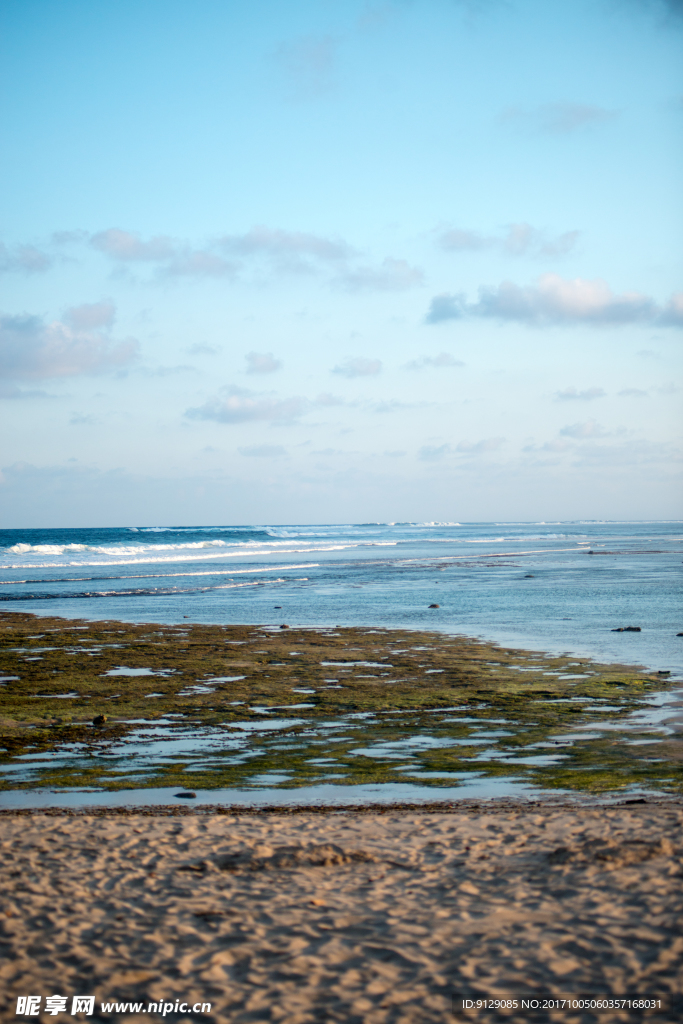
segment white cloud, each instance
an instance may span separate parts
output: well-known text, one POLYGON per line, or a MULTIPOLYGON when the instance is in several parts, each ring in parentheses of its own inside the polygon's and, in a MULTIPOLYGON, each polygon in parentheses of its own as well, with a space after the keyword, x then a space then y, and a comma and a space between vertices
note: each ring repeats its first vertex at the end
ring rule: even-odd
POLYGON ((431 324, 442 322, 454 319, 460 319, 465 315, 466 305, 465 299, 462 293, 456 294, 442 294, 434 297, 431 302, 424 322, 431 324))
POLYGON ((241 234, 217 236, 198 249, 187 242, 163 234, 145 240, 137 234, 115 227, 89 236, 89 245, 121 265, 146 264, 153 266, 157 277, 197 277, 232 278, 250 266, 257 268, 265 264, 266 272, 278 274, 310 274, 324 271, 332 275, 333 283, 348 290, 400 291, 422 284, 424 277, 421 270, 410 265, 405 260, 387 257, 376 267, 355 264, 359 254, 344 239, 327 237, 309 232, 293 231, 258 224, 241 234))
MULTIPOLYGON (((79 316, 87 322, 89 310, 99 310, 99 325, 103 325, 105 303, 90 306, 76 307, 69 312, 75 319, 70 323, 57 321, 47 324, 39 316, 0 316, 0 370, 7 379, 47 379, 99 373, 124 367, 137 357, 139 345, 136 339, 130 338, 117 342, 104 333, 79 328, 79 316)), ((94 312, 90 315, 97 321, 98 314, 94 312)), ((106 318, 113 317, 113 308, 106 318)))
POLYGON ((316 404, 325 407, 333 407, 347 404, 343 399, 330 393, 326 392, 318 395, 316 399, 316 404))
POLYGON ((576 230, 563 233, 552 238, 546 238, 543 240, 539 240, 536 255, 542 257, 559 257, 567 255, 574 248, 581 233, 576 230))
POLYGON ((172 259, 176 254, 176 244, 167 236, 157 236, 144 243, 137 235, 117 228, 111 228, 92 235, 90 239, 91 246, 119 261, 162 261, 172 259))
POLYGON ((633 467, 641 464, 649 469, 656 463, 668 463, 670 467, 683 461, 683 452, 668 443, 634 439, 622 444, 587 444, 577 446, 573 462, 575 466, 587 465, 603 467, 605 471, 610 472, 621 466, 633 467))
POLYGON ((164 273, 171 276, 220 277, 233 277, 239 269, 237 265, 213 253, 203 250, 183 249, 176 256, 168 262, 164 269, 164 273))
POLYGON ((560 439, 554 439, 543 444, 540 448, 535 444, 528 444, 522 448, 522 452, 527 453, 536 453, 540 451, 558 454, 575 451, 575 446, 573 442, 560 439))
POLYGON ((418 450, 418 458, 423 461, 435 461, 446 457, 460 454, 477 455, 496 450, 504 443, 505 437, 493 437, 474 442, 463 440, 454 446, 448 443, 437 446, 424 446, 418 450))
POLYGON ((188 354, 195 355, 216 355, 220 353, 220 348, 210 345, 207 343, 199 342, 201 343, 196 343, 187 349, 188 354))
POLYGON ((75 331, 89 331, 99 328, 112 326, 115 318, 115 306, 110 302, 104 300, 98 303, 86 304, 68 309, 63 318, 75 331))
POLYGON ((437 369, 466 366, 464 362, 457 359, 449 353, 445 352, 441 352, 434 357, 426 356, 422 356, 406 364, 406 368, 410 370, 419 370, 425 368, 435 368, 437 369))
POLYGON ((358 357, 359 358, 349 359, 343 364, 334 367, 331 372, 350 378, 365 376, 373 376, 379 374, 382 369, 382 364, 381 360, 358 357))
POLYGON ((653 320, 654 301, 643 294, 633 292, 615 296, 603 280, 564 279, 554 273, 540 276, 536 285, 521 288, 508 280, 496 288, 481 289, 479 301, 471 309, 475 314, 531 323, 564 323, 581 322, 597 324, 617 324, 653 320))
POLYGON ((445 294, 434 297, 426 317, 426 323, 435 323, 468 315, 495 318, 535 325, 590 324, 596 326, 608 326, 631 323, 658 324, 668 326, 683 326, 683 297, 675 295, 664 309, 650 297, 638 292, 614 294, 603 279, 565 279, 556 274, 549 273, 541 276, 534 285, 522 287, 506 280, 497 287, 480 287, 478 302, 468 304, 461 294, 445 294))
POLYGON ((238 448, 239 453, 244 456, 250 457, 267 458, 278 458, 286 456, 287 452, 284 446, 263 444, 238 448))
POLYGON ((6 384, 0 383, 0 399, 7 400, 25 399, 38 398, 42 399, 47 398, 52 398, 57 397, 41 390, 23 390, 12 384, 6 384))
POLYGON ((683 326, 683 292, 679 292, 674 294, 662 312, 659 322, 663 325, 670 326, 683 326))
POLYGON ((247 373, 252 374, 267 374, 275 372, 280 369, 283 365, 281 361, 276 359, 272 352, 264 353, 259 353, 252 351, 245 356, 248 366, 247 373))
POLYGON ((146 377, 155 378, 163 378, 179 374, 195 373, 198 372, 195 367, 185 364, 178 364, 171 366, 160 365, 155 367, 143 366, 137 372, 146 377))
POLYGON ((562 453, 573 449, 571 442, 558 439, 557 439, 544 443, 541 450, 558 453, 562 453))
POLYGON ((571 387, 555 393, 556 400, 565 401, 579 400, 584 401, 588 401, 603 397, 607 394, 603 389, 595 387, 580 391, 573 387, 571 387))
POLYGON ((83 414, 74 412, 69 421, 69 425, 88 426, 93 426, 98 424, 99 422, 95 416, 91 414, 83 414))
POLYGON ((498 449, 505 441, 505 437, 494 437, 485 439, 473 443, 467 440, 459 442, 455 450, 460 453, 480 454, 498 449))
POLYGON ((312 403, 305 398, 297 397, 282 399, 272 394, 255 394, 236 387, 223 388, 221 394, 211 398, 201 406, 186 410, 185 414, 188 418, 200 420, 210 420, 230 424, 261 420, 271 422, 292 422, 310 410, 312 403))
POLYGON ((645 397, 649 394, 647 391, 636 388, 626 388, 619 391, 618 394, 619 397, 645 397))
POLYGON ((32 245, 19 245, 10 250, 4 244, 0 243, 0 272, 12 272, 39 273, 50 269, 54 262, 53 257, 32 245))
POLYGON ((575 245, 581 232, 575 230, 556 235, 537 229, 526 223, 515 223, 508 225, 505 234, 498 236, 488 236, 476 231, 459 229, 449 229, 439 234, 438 243, 445 251, 474 251, 488 249, 495 249, 507 255, 516 256, 530 256, 538 258, 558 257, 566 255, 575 245))
POLYGON ((500 114, 499 120, 512 126, 536 132, 559 135, 571 133, 588 127, 604 125, 614 120, 618 113, 595 105, 571 102, 557 102, 547 104, 528 110, 517 107, 509 107, 500 114))
POLYGON ((418 458, 423 461, 436 461, 454 453, 454 448, 449 444, 446 443, 439 446, 433 446, 427 445, 420 448, 418 452, 418 458))
POLYGON ((350 290, 402 291, 423 284, 425 274, 419 269, 411 266, 407 261, 386 257, 378 268, 374 268, 365 266, 350 268, 337 278, 338 283, 350 290))
POLYGON ((423 407, 426 403, 408 403, 393 399, 391 400, 379 402, 371 406, 372 411, 379 414, 384 414, 404 411, 405 410, 423 407))
POLYGON ((449 229, 440 235, 438 241, 441 248, 454 251, 475 251, 486 248, 490 248, 497 241, 474 231, 461 229, 449 229))
POLYGON ((313 450, 308 453, 309 456, 318 457, 335 457, 353 455, 359 454, 357 452, 332 448, 330 447, 325 449, 313 450))
POLYGON ((254 256, 266 256, 285 269, 301 269, 306 267, 305 259, 334 264, 349 259, 355 252, 344 240, 327 238, 310 233, 270 228, 264 225, 256 225, 243 235, 224 235, 216 240, 216 245, 225 252, 243 257, 254 256))
POLYGON ((579 422, 564 426, 559 432, 561 436, 583 439, 597 437, 605 437, 607 432, 593 419, 583 422, 579 422))
POLYGON ((116 261, 123 263, 145 262, 158 264, 161 271, 170 276, 232 276, 238 271, 236 265, 207 250, 194 250, 185 243, 179 243, 167 236, 156 236, 148 241, 143 241, 138 235, 116 228, 111 228, 91 236, 90 245, 116 261))

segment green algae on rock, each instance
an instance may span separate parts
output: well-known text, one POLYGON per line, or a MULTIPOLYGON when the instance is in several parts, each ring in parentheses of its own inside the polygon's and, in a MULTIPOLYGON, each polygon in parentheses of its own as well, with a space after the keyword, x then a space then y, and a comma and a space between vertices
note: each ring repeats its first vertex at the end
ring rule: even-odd
POLYGON ((637 786, 673 792, 682 789, 680 746, 634 724, 633 713, 650 708, 646 698, 676 684, 636 668, 498 647, 465 637, 405 630, 358 628, 281 629, 277 627, 129 624, 112 621, 91 623, 8 613, 0 615, 0 789, 62 788, 124 789, 169 786, 192 789, 308 786, 327 781, 342 785, 404 781, 437 788, 473 775, 521 780, 544 788, 605 792, 637 786))

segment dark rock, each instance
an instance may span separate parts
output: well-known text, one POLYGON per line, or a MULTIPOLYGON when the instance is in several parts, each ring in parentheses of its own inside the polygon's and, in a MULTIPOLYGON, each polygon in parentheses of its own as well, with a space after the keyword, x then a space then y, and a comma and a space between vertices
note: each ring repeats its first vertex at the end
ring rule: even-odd
POLYGON ((440 608, 440 605, 436 603, 433 603, 428 606, 428 607, 433 609, 436 608, 440 608))
POLYGON ((533 574, 526 574, 524 577, 525 579, 534 578, 535 578, 533 574))
POLYGON ((683 637, 683 632, 680 632, 676 634, 676 636, 681 637, 683 637))
POLYGON ((289 625, 285 624, 281 624, 279 628, 282 629, 288 629, 290 628, 289 625))
POLYGON ((181 791, 177 793, 176 792, 175 797, 180 798, 192 799, 196 798, 196 793, 193 791, 181 791))
POLYGON ((274 609, 281 610, 282 606, 274 606, 274 609))
POLYGON ((670 675, 671 674, 670 670, 660 670, 656 673, 660 676, 661 676, 665 677, 670 675))
POLYGON ((105 724, 107 720, 107 715, 97 715, 93 720, 93 725, 97 726, 101 726, 105 724))
POLYGON ((613 632, 641 632, 641 627, 630 626, 626 627, 620 627, 610 630, 613 632))

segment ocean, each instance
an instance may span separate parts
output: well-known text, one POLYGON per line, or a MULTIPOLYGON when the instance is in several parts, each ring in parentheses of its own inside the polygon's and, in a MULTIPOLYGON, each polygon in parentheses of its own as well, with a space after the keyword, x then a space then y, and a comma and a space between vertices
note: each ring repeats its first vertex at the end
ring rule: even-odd
POLYGON ((175 526, 0 531, 0 608, 92 620, 117 619, 130 622, 285 623, 294 626, 382 626, 465 634, 511 646, 634 664, 683 677, 683 621, 679 592, 683 551, 683 522, 371 523, 341 525, 175 526), (640 632, 613 632, 626 625, 640 627, 640 632))
MULTIPOLYGON (((585 697, 576 728, 533 724, 547 718, 543 695, 529 705, 529 716, 508 709, 502 717, 485 703, 422 713, 349 711, 310 721, 290 716, 301 712, 254 707, 240 719, 203 723, 184 713, 135 720, 127 731, 6 753, 0 759, 0 807, 157 804, 176 800, 178 790, 166 782, 173 771, 195 789, 198 804, 342 804, 555 796, 565 798, 593 793, 604 797, 675 791, 680 784, 674 763, 660 754, 680 730, 683 629, 680 595, 683 534, 682 522, 435 523, 327 525, 96 528, 0 531, 0 609, 76 619, 172 624, 191 623, 305 627, 353 626, 398 628, 470 636, 516 648, 641 666, 667 675, 661 692, 649 690, 640 703, 622 707, 617 698, 585 697)), ((293 688, 291 708, 310 709, 298 694, 315 692, 293 688)))

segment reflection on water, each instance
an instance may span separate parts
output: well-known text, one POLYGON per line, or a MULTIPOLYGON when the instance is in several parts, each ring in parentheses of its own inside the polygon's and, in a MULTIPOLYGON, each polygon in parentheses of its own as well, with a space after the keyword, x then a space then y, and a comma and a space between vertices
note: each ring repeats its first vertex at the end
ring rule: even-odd
POLYGON ((29 785, 31 790, 0 792, 0 807, 169 802, 168 781, 203 790, 203 802, 239 803, 266 802, 353 802, 393 800, 434 800, 547 792, 674 790, 676 768, 665 758, 651 756, 663 742, 680 735, 683 725, 683 689, 649 695, 637 710, 615 715, 616 706, 589 701, 590 716, 570 731, 543 732, 526 721, 471 716, 471 707, 412 712, 351 713, 324 720, 276 717, 272 713, 262 720, 233 721, 215 727, 185 725, 174 716, 154 722, 140 722, 125 734, 66 744, 53 752, 18 755, 0 768, 10 785, 29 785), (620 759, 629 751, 630 777, 619 779, 620 759), (135 788, 143 784, 153 788, 111 791, 123 778, 135 788), (577 785, 587 772, 603 782, 577 785), (40 793, 33 786, 53 791, 40 793))

